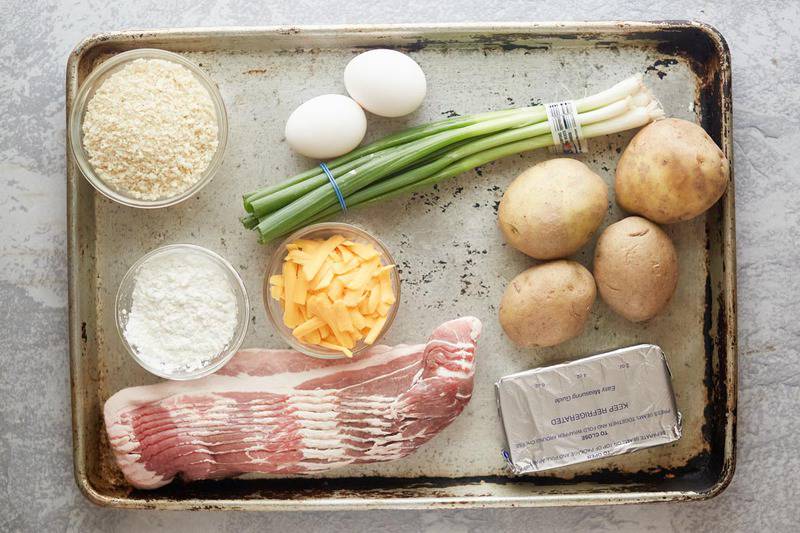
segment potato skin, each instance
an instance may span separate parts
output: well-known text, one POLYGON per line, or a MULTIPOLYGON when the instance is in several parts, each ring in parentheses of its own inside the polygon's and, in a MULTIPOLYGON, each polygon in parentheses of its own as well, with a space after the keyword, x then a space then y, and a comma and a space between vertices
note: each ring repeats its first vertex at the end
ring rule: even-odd
POLYGON ((501 325, 508 336, 514 343, 524 347, 541 347, 554 346, 579 335, 582 331, 589 315, 596 296, 595 282, 590 272, 577 262, 566 260, 559 260, 532 267, 521 273, 512 280, 504 293, 499 310, 499 318, 501 325))
POLYGON ((627 212, 638 214, 658 223, 666 224, 689 220, 708 210, 722 195, 727 187, 729 179, 729 162, 720 149, 701 127, 688 121, 672 118, 657 121, 647 126, 637 133, 622 154, 616 170, 615 188, 617 203, 627 212))
POLYGON ((631 216, 609 226, 599 237, 595 251, 593 270, 598 290, 603 301, 614 311, 630 321, 639 322, 651 319, 666 307, 674 293, 677 284, 678 270, 677 252, 669 236, 655 224, 639 216, 631 216))
POLYGON ((589 241, 602 222, 608 209, 608 187, 602 178, 593 172, 583 162, 566 158, 556 158, 537 164, 521 174, 510 184, 499 205, 498 216, 499 225, 506 239, 513 247, 534 258, 546 260, 566 257, 576 252, 589 241))

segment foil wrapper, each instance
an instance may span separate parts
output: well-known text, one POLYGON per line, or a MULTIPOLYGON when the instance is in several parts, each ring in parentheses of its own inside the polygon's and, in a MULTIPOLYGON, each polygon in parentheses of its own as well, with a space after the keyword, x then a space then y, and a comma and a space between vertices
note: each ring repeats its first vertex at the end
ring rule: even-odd
POLYGON ((675 441, 681 437, 681 416, 677 409, 671 381, 671 376, 664 352, 656 345, 642 344, 592 356, 566 363, 534 369, 503 377, 495 384, 496 396, 507 444, 503 454, 512 472, 518 474, 542 471, 634 451, 675 441))

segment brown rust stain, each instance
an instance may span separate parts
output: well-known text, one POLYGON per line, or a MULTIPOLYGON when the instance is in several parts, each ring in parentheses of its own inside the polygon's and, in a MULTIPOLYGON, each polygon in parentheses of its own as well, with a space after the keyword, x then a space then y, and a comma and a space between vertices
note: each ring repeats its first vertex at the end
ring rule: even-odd
POLYGON ((96 487, 101 487, 114 493, 115 496, 128 496, 133 491, 132 487, 128 484, 117 465, 113 457, 104 424, 101 424, 100 432, 97 442, 97 447, 96 454, 100 458, 96 478, 92 480, 96 487))

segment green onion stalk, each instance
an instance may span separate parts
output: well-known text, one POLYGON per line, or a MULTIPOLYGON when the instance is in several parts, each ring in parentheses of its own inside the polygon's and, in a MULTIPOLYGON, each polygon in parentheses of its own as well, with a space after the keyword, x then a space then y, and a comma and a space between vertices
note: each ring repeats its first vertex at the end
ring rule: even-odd
MULTIPOLYGON (((554 141, 544 106, 540 105, 451 118, 407 129, 360 148, 327 163, 349 209, 373 203, 429 186, 477 167, 508 156, 554 145, 554 141)), ((334 216, 341 211, 337 196, 326 175, 319 166, 280 182, 243 196, 246 213, 241 219, 243 226, 258 231, 260 242, 265 243, 309 224, 334 216)), ((640 74, 622 81, 605 91, 574 101, 583 138, 590 138, 613 134, 643 126, 664 116, 661 106, 644 84, 640 74)))

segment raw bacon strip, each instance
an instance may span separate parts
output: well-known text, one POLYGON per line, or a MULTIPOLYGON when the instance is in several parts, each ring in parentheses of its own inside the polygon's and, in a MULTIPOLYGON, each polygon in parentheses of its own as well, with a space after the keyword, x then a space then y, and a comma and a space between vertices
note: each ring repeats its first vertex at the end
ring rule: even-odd
POLYGON ((425 345, 376 346, 358 358, 332 361, 317 360, 289 350, 242 350, 218 373, 192 382, 170 382, 121 390, 106 402, 104 412, 107 431, 117 462, 128 481, 137 488, 150 489, 160 487, 179 477, 189 481, 237 476, 245 473, 296 474, 319 472, 346 465, 393 460, 407 456, 442 430, 461 412, 472 396, 476 343, 482 325, 476 318, 466 317, 444 323, 435 330, 425 345))

